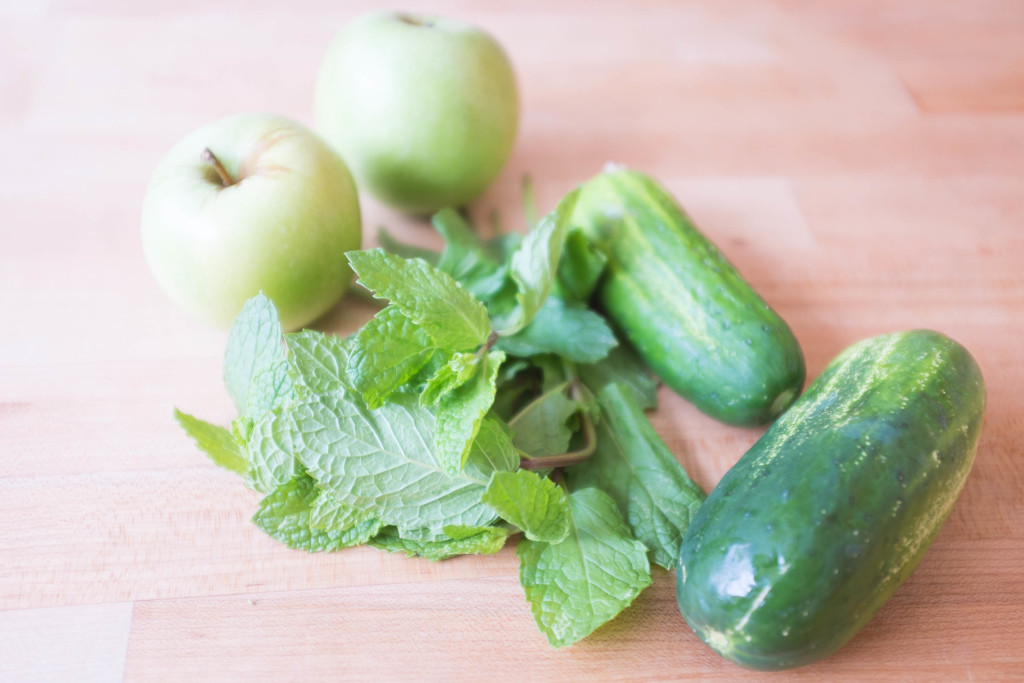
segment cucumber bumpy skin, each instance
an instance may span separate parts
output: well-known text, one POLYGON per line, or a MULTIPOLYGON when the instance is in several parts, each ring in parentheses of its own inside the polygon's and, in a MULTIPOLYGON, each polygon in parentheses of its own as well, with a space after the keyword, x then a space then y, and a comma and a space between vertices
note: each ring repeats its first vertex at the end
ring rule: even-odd
POLYGON ((600 305, 645 361, 671 389, 694 403, 701 411, 725 423, 742 427, 766 424, 785 410, 798 396, 806 377, 803 354, 790 328, 749 285, 708 238, 699 231, 667 190, 646 174, 617 167, 602 173, 584 183, 572 220, 608 258, 607 270, 597 290, 600 305))
POLYGON ((913 572, 950 512, 970 471, 981 430, 986 397, 983 378, 976 362, 960 344, 937 332, 918 330, 870 338, 852 346, 835 359, 807 391, 724 476, 694 517, 683 539, 677 572, 677 600, 683 616, 699 637, 722 656, 745 667, 766 670, 796 668, 828 656, 855 635, 913 572))

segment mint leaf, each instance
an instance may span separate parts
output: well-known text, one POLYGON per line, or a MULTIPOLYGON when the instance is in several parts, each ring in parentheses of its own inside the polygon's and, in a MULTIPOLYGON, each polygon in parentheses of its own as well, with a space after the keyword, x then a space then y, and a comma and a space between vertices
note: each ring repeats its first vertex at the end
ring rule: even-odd
POLYGON ((574 227, 570 229, 566 239, 562 256, 559 262, 558 277, 559 288, 567 299, 584 303, 589 301, 606 266, 608 258, 606 254, 592 246, 582 230, 574 227))
POLYGON ((289 362, 282 357, 255 374, 250 385, 246 413, 253 417, 259 416, 283 404, 293 396, 293 386, 289 371, 289 362))
POLYGON ((260 492, 268 493, 277 487, 293 479, 299 472, 293 440, 294 426, 290 419, 290 415, 280 408, 265 413, 255 421, 247 440, 249 466, 247 480, 250 486, 260 492))
POLYGON ((437 266, 449 274, 476 296, 485 301, 494 295, 503 287, 508 276, 508 268, 496 258, 493 249, 478 238, 469 225, 457 211, 449 208, 440 211, 432 217, 432 224, 445 240, 445 247, 437 266))
POLYGON ((320 530, 311 526, 311 509, 319 493, 313 480, 304 474, 280 485, 262 500, 252 520, 255 525, 273 538, 292 548, 310 551, 331 551, 363 543, 359 534, 349 534, 347 530, 320 530))
POLYGON ((569 534, 568 500, 563 489, 552 481, 528 470, 520 470, 513 472, 494 472, 482 498, 501 518, 521 529, 529 540, 559 543, 569 534))
POLYGON ((376 297, 388 299, 413 321, 421 326, 440 347, 456 351, 475 349, 485 342, 490 332, 490 321, 484 305, 446 273, 419 259, 405 259, 390 254, 378 248, 365 251, 347 252, 348 259, 358 276, 361 285, 374 292, 376 297))
POLYGON ((641 591, 651 583, 650 567, 645 545, 632 537, 617 508, 615 501, 599 489, 583 488, 569 494, 570 532, 564 540, 555 544, 525 539, 520 541, 517 553, 520 560, 520 579, 536 622, 552 646, 561 647, 577 642, 614 617, 632 602, 641 591))
POLYGON ((513 430, 515 447, 532 456, 540 456, 558 454, 568 451, 571 438, 574 430, 567 424, 569 420, 579 409, 579 403, 564 395, 565 385, 563 384, 543 394, 521 410, 509 423, 513 430))
POLYGON ((569 226, 569 221, 579 193, 577 188, 564 197, 553 211, 542 219, 526 236, 511 258, 511 276, 517 287, 516 300, 519 308, 511 320, 503 321, 501 332, 504 336, 513 334, 527 325, 540 309, 551 290, 556 278, 557 270, 569 226))
POLYGON ((207 422, 175 409, 174 417, 187 434, 196 444, 215 464, 238 474, 245 474, 248 467, 243 449, 229 430, 217 425, 207 422))
POLYGON ((602 418, 597 427, 597 447, 591 458, 565 471, 572 487, 596 486, 609 494, 625 515, 634 535, 646 545, 654 562, 668 569, 674 568, 683 534, 706 495, 689 477, 655 430, 629 390, 613 383, 605 387, 597 396, 602 418))
POLYGON ((392 305, 383 309, 356 334, 349 350, 348 374, 354 387, 358 390, 370 408, 378 408, 392 391, 403 385, 427 363, 436 349, 431 337, 418 325, 408 318, 398 307, 392 305))
POLYGON ((552 353, 560 355, 569 360, 581 363, 593 363, 605 357, 619 342, 603 317, 580 304, 570 304, 555 296, 550 296, 528 326, 512 336, 499 337, 497 347, 512 355, 523 357, 552 353))
POLYGON ((402 537, 395 527, 387 527, 369 541, 369 545, 390 552, 404 552, 408 557, 418 556, 434 561, 438 561, 459 555, 472 554, 495 554, 504 546, 509 533, 507 529, 491 526, 473 527, 450 525, 444 528, 445 538, 434 541, 423 541, 402 537))
POLYGON ((657 383, 645 363, 628 346, 620 345, 610 351, 607 357, 595 364, 580 365, 577 369, 581 380, 590 391, 596 395, 606 386, 612 383, 617 383, 630 392, 637 403, 642 409, 651 409, 657 406, 657 383))
POLYGON ((480 364, 481 357, 475 353, 464 353, 460 352, 454 354, 450 360, 433 374, 425 385, 421 395, 421 403, 426 406, 434 406, 444 396, 465 384, 476 372, 480 364))
POLYGON ((351 339, 309 330, 286 335, 288 352, 289 371, 293 384, 304 389, 305 393, 326 394, 347 391, 355 391, 348 377, 347 369, 351 339))
POLYGON ((382 529, 382 523, 367 512, 346 506, 341 503, 327 492, 321 491, 310 507, 309 527, 315 530, 344 532, 344 538, 349 545, 361 545, 366 543, 382 529))
POLYGON ((284 356, 282 329, 276 309, 271 301, 261 293, 247 301, 236 318, 229 334, 224 360, 223 374, 226 388, 239 414, 249 415, 249 394, 255 377, 284 356))
POLYGON ((339 502, 371 513, 387 525, 397 526, 403 533, 420 528, 425 528, 439 536, 446 525, 482 526, 494 521, 494 513, 480 502, 480 496, 488 480, 479 475, 488 470, 486 463, 477 463, 454 476, 448 473, 434 446, 435 419, 431 411, 421 406, 416 396, 397 391, 386 404, 371 411, 356 398, 346 394, 318 397, 293 406, 291 410, 296 427, 296 439, 302 443, 297 455, 311 476, 339 502))
POLYGON ((470 446, 478 431, 482 420, 493 404, 496 390, 496 382, 498 370, 505 357, 504 353, 498 351, 489 353, 479 371, 463 385, 445 394, 437 404, 435 440, 438 456, 450 475, 462 469, 469 454, 470 446))

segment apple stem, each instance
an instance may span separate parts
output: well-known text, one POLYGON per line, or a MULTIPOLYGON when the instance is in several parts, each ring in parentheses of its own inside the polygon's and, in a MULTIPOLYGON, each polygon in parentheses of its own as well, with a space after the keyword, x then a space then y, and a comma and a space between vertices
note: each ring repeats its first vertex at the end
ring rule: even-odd
POLYGON ((414 26, 425 27, 429 28, 433 26, 433 22, 428 18, 420 16, 416 16, 409 14, 402 14, 397 18, 403 22, 414 26))
POLYGON ((205 148, 201 155, 201 161, 208 163, 213 167, 220 179, 223 186, 227 187, 232 185, 236 182, 218 158, 213 153, 209 148, 205 148))

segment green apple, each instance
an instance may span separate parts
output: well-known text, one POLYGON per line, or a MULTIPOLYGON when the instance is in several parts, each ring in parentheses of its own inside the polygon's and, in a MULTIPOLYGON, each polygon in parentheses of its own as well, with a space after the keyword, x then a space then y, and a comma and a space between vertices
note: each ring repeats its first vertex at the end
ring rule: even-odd
POLYGON ((216 121, 183 138, 158 165, 148 188, 142 210, 142 241, 146 260, 160 286, 170 298, 193 315, 219 327, 228 327, 247 299, 262 291, 275 303, 286 330, 301 327, 327 311, 343 294, 353 278, 344 253, 361 246, 361 221, 357 190, 343 159, 309 128, 286 118, 265 114, 241 114, 216 121))
POLYGON ((412 213, 428 213, 444 207, 465 205, 489 186, 506 163, 515 140, 519 114, 519 98, 514 71, 505 53, 492 37, 475 26, 439 17, 375 11, 356 18, 341 31, 330 47, 319 72, 315 96, 315 123, 317 129, 351 166, 358 185, 388 205, 412 213))

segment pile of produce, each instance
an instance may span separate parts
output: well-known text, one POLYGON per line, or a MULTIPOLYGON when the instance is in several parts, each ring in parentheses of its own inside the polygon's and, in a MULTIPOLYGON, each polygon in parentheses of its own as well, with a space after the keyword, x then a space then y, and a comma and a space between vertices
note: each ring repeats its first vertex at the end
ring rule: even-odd
MULTIPOLYGON (((806 372, 799 344, 785 322, 766 304, 656 180, 629 168, 609 168, 564 196, 552 212, 536 220, 527 201, 529 230, 483 236, 457 211, 446 207, 432 216, 444 250, 430 251, 380 235, 381 248, 356 250, 350 226, 302 253, 331 291, 312 308, 302 308, 303 288, 283 281, 280 269, 246 302, 230 328, 223 377, 238 414, 230 426, 215 425, 179 411, 175 417, 203 451, 263 495, 252 522, 279 542, 304 551, 336 551, 361 544, 436 561, 467 554, 494 554, 514 539, 522 587, 538 627, 554 647, 574 644, 620 613, 651 583, 652 564, 676 572, 679 609, 700 639, 729 660, 756 669, 794 668, 823 658, 852 638, 914 570, 952 508, 971 467, 982 424, 986 393, 978 366, 964 348, 939 332, 915 330, 866 339, 841 353, 801 396, 806 372), (646 417, 657 403, 656 378, 717 420, 739 426, 771 426, 707 496, 688 476, 646 417), (349 269, 383 307, 364 327, 345 337, 299 328, 347 284, 349 269)), ((237 292, 203 272, 183 288, 171 282, 194 257, 162 228, 153 231, 154 249, 175 251, 160 277, 198 309, 210 292, 227 293, 209 319, 223 318, 237 292)), ((246 171, 245 162, 210 167, 212 154, 194 163, 226 193, 246 171)), ((326 156, 322 164, 339 178, 341 207, 355 196, 348 175, 326 156)), ((169 195, 161 191, 148 204, 153 215, 168 215, 169 195)), ((418 189, 405 203, 419 209, 431 204, 418 189)), ((333 50, 349 55, 351 40, 333 50)))

